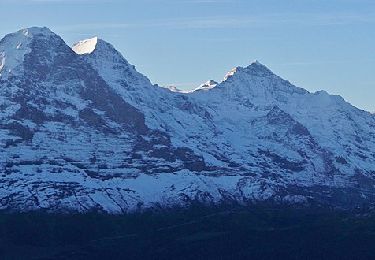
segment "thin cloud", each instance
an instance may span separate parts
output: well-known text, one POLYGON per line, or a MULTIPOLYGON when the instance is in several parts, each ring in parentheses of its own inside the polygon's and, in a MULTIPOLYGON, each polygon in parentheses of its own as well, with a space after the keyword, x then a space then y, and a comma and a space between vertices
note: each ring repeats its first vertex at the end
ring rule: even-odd
POLYGON ((356 62, 375 62, 375 59, 357 59, 355 60, 328 60, 310 61, 296 61, 280 63, 275 63, 272 65, 289 66, 309 66, 314 65, 333 64, 346 64, 356 62))
MULTIPOLYGON (((157 27, 173 29, 210 29, 243 28, 269 27, 274 26, 292 25, 295 26, 336 26, 354 24, 367 24, 375 23, 375 14, 271 14, 269 15, 241 17, 223 16, 199 17, 193 17, 170 19, 149 20, 136 22, 110 23, 100 23, 78 24, 61 27, 61 29, 66 30, 104 29, 118 29, 141 28, 159 28, 157 27)), ((36 1, 61 1, 59 0, 33 0, 36 1)))
POLYGON ((0 0, 0 3, 15 4, 39 4, 56 3, 62 4, 67 3, 72 4, 70 3, 84 2, 90 4, 101 3, 105 3, 114 2, 117 0, 21 0, 0 0))
POLYGON ((184 0, 180 1, 176 1, 177 3, 181 3, 196 4, 211 4, 228 3, 232 3, 235 1, 231 0, 184 0))

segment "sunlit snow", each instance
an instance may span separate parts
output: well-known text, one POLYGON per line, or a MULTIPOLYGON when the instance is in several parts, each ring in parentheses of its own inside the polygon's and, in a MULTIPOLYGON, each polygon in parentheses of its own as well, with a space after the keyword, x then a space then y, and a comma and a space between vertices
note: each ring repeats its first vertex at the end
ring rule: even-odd
POLYGON ((88 54, 92 53, 95 49, 97 44, 98 38, 96 37, 92 37, 94 38, 87 39, 79 42, 73 45, 72 49, 79 55, 88 54))

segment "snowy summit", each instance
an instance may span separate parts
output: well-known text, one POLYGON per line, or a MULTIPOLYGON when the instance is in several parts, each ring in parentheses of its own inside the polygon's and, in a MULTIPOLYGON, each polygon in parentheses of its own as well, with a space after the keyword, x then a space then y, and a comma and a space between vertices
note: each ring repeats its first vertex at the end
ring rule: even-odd
POLYGON ((98 41, 98 37, 92 37, 94 38, 87 39, 79 42, 73 45, 72 50, 73 48, 73 51, 80 55, 89 54, 91 54, 95 49, 98 41))

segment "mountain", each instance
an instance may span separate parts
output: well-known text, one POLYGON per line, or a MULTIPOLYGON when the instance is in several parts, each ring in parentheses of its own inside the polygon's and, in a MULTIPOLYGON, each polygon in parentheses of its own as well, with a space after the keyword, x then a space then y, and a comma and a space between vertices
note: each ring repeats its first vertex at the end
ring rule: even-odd
POLYGON ((79 42, 71 48, 57 35, 46 28, 33 27, 5 36, 0 42, 0 208, 8 210, 88 211, 94 210, 113 213, 123 213, 145 208, 184 206, 196 201, 209 204, 225 202, 247 204, 262 201, 291 204, 318 204, 332 207, 349 208, 374 205, 375 199, 375 118, 373 114, 357 109, 338 96, 333 96, 323 91, 311 93, 284 80, 257 61, 244 68, 238 67, 229 72, 221 83, 210 81, 188 94, 155 86, 132 65, 110 44, 96 37, 79 42))

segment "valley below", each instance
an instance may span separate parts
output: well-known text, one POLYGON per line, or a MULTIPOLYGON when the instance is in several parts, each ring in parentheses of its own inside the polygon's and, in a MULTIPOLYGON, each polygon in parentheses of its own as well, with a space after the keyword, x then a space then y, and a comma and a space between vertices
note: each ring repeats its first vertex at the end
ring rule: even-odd
POLYGON ((17 213, 1 212, 0 217, 0 259, 6 259, 371 259, 375 252, 373 245, 375 241, 375 215, 358 211, 345 211, 314 207, 292 207, 262 204, 244 207, 236 205, 205 206, 200 203, 186 208, 179 208, 147 211, 123 215, 112 215, 97 213, 73 214, 49 214, 41 212, 17 213))

